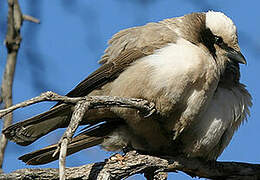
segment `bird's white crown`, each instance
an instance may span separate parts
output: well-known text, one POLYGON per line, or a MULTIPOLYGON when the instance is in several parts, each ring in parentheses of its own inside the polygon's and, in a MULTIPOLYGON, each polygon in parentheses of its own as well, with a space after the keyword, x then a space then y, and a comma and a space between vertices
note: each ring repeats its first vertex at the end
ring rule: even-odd
POLYGON ((231 19, 221 12, 208 11, 206 14, 206 27, 210 29, 211 30, 213 34, 218 35, 224 36, 232 39, 237 38, 236 35, 236 27, 231 19))

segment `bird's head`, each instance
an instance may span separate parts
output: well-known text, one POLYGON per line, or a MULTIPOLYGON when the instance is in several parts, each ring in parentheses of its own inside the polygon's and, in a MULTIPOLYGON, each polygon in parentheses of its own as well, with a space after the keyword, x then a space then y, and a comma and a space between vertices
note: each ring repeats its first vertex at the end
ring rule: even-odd
POLYGON ((162 21, 168 24, 168 26, 174 26, 174 30, 177 35, 201 47, 205 47, 207 51, 208 51, 216 58, 223 58, 219 60, 225 62, 226 62, 247 64, 244 56, 240 52, 240 48, 238 44, 237 32, 236 27, 230 18, 220 12, 209 11, 205 13, 194 13, 186 15, 182 17, 175 18, 174 17, 175 21, 168 20, 162 21))
POLYGON ((181 37, 204 49, 212 55, 219 66, 222 67, 221 76, 221 81, 229 82, 239 82, 240 74, 239 67, 239 63, 246 64, 246 61, 243 55, 241 54, 239 45, 238 44, 237 32, 236 27, 230 18, 220 12, 209 11, 205 13, 194 13, 186 15, 182 17, 177 18, 176 23, 171 24, 175 26, 175 32, 181 37))
POLYGON ((209 50, 218 61, 216 62, 221 62, 225 64, 225 70, 222 74, 221 81, 226 82, 226 81, 231 82, 238 82, 240 77, 239 67, 239 63, 246 64, 246 60, 240 51, 240 48, 238 44, 238 40, 236 27, 230 18, 220 12, 208 11, 210 12, 205 13, 205 24, 206 36, 209 37, 211 44, 209 50))
POLYGON ((236 27, 230 18, 229 18, 222 13, 220 12, 218 12, 210 11, 206 13, 205 21, 206 30, 210 31, 208 36, 212 36, 212 43, 214 43, 214 47, 216 51, 217 55, 224 55, 229 58, 226 60, 234 62, 246 64, 246 61, 243 55, 241 54, 239 45, 238 44, 237 32, 236 27))

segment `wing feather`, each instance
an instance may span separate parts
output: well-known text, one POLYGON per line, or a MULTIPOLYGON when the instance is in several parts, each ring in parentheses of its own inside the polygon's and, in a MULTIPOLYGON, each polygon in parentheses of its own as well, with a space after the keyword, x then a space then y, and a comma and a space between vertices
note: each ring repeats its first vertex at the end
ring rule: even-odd
POLYGON ((94 72, 79 84, 71 91, 66 96, 73 97, 84 96, 88 94, 95 89, 99 88, 118 77, 118 75, 134 62, 139 59, 145 56, 150 55, 157 49, 161 48, 165 46, 169 43, 175 43, 177 38, 177 34, 164 23, 150 23, 144 26, 136 27, 123 30, 114 35, 109 42, 109 47, 105 50, 105 54, 99 62, 102 64, 101 67, 94 72))

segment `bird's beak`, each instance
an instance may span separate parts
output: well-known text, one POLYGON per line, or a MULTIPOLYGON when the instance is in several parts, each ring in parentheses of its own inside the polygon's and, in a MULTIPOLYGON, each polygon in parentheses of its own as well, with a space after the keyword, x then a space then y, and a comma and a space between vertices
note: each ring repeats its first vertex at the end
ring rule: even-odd
POLYGON ((237 51, 231 48, 230 47, 227 51, 227 54, 226 54, 229 59, 233 61, 238 63, 247 64, 245 57, 244 57, 240 51, 237 51))

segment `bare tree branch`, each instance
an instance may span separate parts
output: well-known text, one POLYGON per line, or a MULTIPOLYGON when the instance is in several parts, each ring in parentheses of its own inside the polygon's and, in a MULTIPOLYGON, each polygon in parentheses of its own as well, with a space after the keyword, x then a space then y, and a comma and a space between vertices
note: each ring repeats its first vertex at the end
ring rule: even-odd
MULTIPOLYGON (((12 106, 12 92, 13 82, 15 70, 17 54, 21 43, 20 29, 22 25, 22 14, 19 5, 18 0, 8 0, 8 24, 7 26, 8 28, 6 36, 5 43, 7 50, 8 53, 7 58, 6 65, 3 77, 1 89, 1 94, 5 109, 11 106, 12 106)), ((1 134, 0 143, 0 171, 2 171, 2 167, 5 149, 6 148, 7 140, 3 134, 1 134)), ((5 128, 12 124, 12 120, 13 118, 12 114, 9 114, 9 115, 5 117, 3 128, 5 128)))
MULTIPOLYGON (((176 170, 185 172, 186 173, 193 177, 195 176, 207 178, 212 179, 233 180, 238 179, 249 180, 255 180, 260 178, 260 165, 254 164, 243 163, 233 162, 220 162, 208 163, 202 162, 196 159, 188 159, 180 156, 176 157, 158 157, 147 155, 141 155, 134 151, 132 151, 127 153, 122 161, 113 160, 109 159, 104 162, 95 163, 82 166, 78 167, 66 168, 66 179, 79 179, 116 180, 126 178, 135 174, 145 173, 146 174, 152 170, 157 173, 164 172, 175 172, 176 170)), ((42 179, 40 180, 48 179, 52 180, 54 179, 58 179, 58 169, 53 169, 50 168, 46 169, 26 169, 18 170, 9 174, 0 174, 0 179, 42 179)))
MULTIPOLYGON (((13 105, 12 104, 12 90, 15 71, 17 55, 20 45, 22 39, 20 34, 20 30, 22 26, 23 20, 28 20, 39 24, 39 20, 30 16, 22 14, 18 1, 19 0, 8 0, 8 17, 7 32, 6 36, 5 43, 7 50, 7 58, 6 65, 3 77, 1 88, 1 96, 0 100, 4 103, 4 108, 8 108, 13 105)), ((1 134, 0 141, 0 171, 2 171, 2 167, 5 149, 6 148, 7 140, 3 134, 1 134)), ((12 114, 9 114, 9 115, 5 117, 3 128, 5 128, 12 124, 12 120, 13 118, 12 114)))
POLYGON ((81 121, 84 115, 88 108, 89 108, 90 104, 88 101, 80 101, 76 104, 75 109, 72 115, 70 123, 63 135, 58 143, 58 146, 56 150, 53 155, 53 157, 59 152, 61 145, 64 139, 67 139, 69 144, 73 136, 81 121))
POLYGON ((53 158, 59 150, 60 148, 59 163, 59 174, 60 180, 65 180, 65 166, 67 150, 67 147, 71 140, 83 117, 85 113, 89 108, 90 104, 88 101, 80 101, 76 104, 75 109, 72 115, 70 123, 60 140, 58 144, 58 145, 57 149, 53 155, 53 158))
POLYGON ((69 98, 71 97, 62 96, 50 91, 46 92, 41 94, 41 95, 31 99, 18 104, 12 106, 6 109, 0 110, 0 118, 15 110, 19 108, 26 107, 33 104, 45 101, 60 101, 66 103, 70 103, 75 104, 80 101, 86 101, 90 102, 90 109, 97 108, 102 108, 114 106, 121 107, 137 109, 138 110, 146 116, 149 116, 155 112, 154 105, 154 103, 151 103, 146 100, 139 99, 133 98, 113 97, 109 96, 93 96, 77 97, 69 98))

